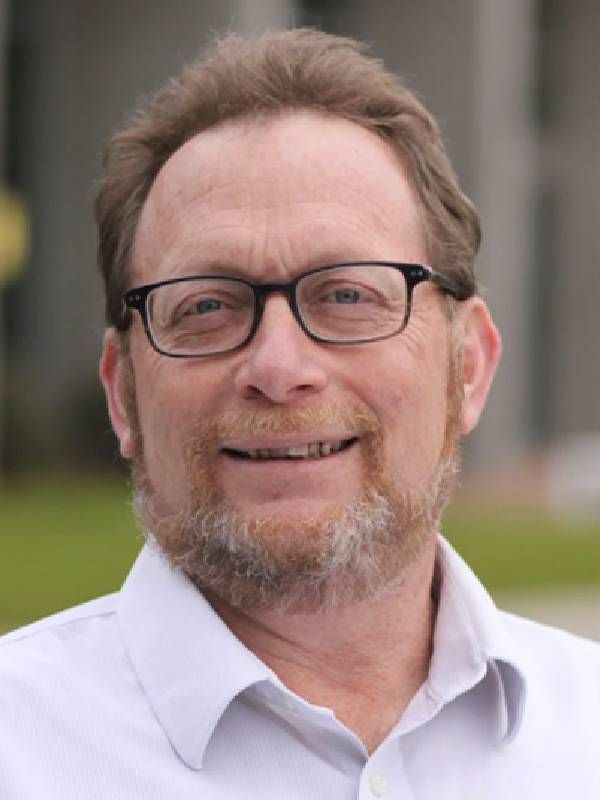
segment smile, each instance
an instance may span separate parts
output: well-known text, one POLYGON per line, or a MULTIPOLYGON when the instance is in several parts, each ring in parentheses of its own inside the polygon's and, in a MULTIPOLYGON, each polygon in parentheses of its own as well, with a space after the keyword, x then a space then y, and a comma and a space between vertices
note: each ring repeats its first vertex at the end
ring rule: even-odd
POLYGON ((317 441, 301 445, 279 448, 257 448, 242 450, 227 448, 223 448, 223 452, 235 458, 258 460, 277 459, 296 460, 322 458, 338 453, 348 448, 357 440, 353 438, 343 440, 321 442, 317 441))

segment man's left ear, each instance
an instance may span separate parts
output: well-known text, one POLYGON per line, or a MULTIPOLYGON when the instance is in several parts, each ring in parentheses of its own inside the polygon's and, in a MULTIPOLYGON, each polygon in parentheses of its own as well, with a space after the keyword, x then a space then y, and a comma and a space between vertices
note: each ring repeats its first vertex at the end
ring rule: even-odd
POLYGON ((488 307, 481 298, 476 296, 462 303, 459 308, 456 322, 462 330, 458 333, 462 336, 463 367, 462 379, 464 396, 461 415, 461 434, 467 434, 475 427, 483 410, 490 387, 497 368, 501 353, 501 337, 491 317, 488 307))

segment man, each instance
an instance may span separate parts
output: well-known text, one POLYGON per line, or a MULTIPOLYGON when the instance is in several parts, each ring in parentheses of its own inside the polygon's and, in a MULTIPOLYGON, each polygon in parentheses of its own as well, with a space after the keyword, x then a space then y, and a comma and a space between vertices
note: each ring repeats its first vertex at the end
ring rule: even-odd
POLYGON ((109 324, 99 368, 121 454, 132 462, 136 512, 149 540, 120 593, 73 609, 5 637, 1 652, 0 794, 4 798, 354 798, 597 798, 600 786, 597 720, 600 693, 600 653, 597 645, 500 613, 464 562, 436 532, 457 473, 459 439, 477 424, 500 355, 500 338, 472 277, 479 230, 476 212, 457 185, 433 119, 413 96, 353 41, 298 29, 252 41, 228 37, 162 91, 108 144, 97 210, 109 324))

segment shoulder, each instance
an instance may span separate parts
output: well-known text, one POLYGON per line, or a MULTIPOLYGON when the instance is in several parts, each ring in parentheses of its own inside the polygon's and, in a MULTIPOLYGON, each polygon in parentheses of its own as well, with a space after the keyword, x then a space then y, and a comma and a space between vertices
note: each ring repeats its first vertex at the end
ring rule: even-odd
POLYGON ((117 594, 110 594, 64 610, 0 636, 0 659, 10 655, 22 648, 35 647, 40 640, 52 636, 68 635, 76 628, 85 628, 87 623, 97 619, 111 616, 115 613, 117 594))
POLYGON ((28 740, 35 734, 36 741, 48 741, 57 727, 85 730, 88 717, 102 718, 117 701, 129 707, 138 694, 137 683, 131 669, 118 624, 118 595, 110 595, 64 611, 5 635, 0 641, 0 751, 7 736, 15 743, 18 739, 26 750, 28 740))
MULTIPOLYGON (((54 798, 81 797, 81 786, 90 786, 94 798, 102 782, 113 780, 112 775, 123 762, 124 755, 133 751, 138 762, 139 743, 150 737, 155 747, 158 735, 152 713, 130 664, 118 622, 118 595, 111 595, 67 610, 7 634, 0 639, 0 797, 54 798)), ((117 796, 108 787, 106 796, 117 796)))
POLYGON ((568 632, 502 611, 503 618, 518 651, 522 656, 527 675, 530 691, 541 697, 552 697, 554 704, 561 699, 573 709, 579 705, 582 709, 593 705, 596 714, 600 705, 600 643, 577 636, 568 632))
POLYGON ((517 641, 521 647, 530 653, 542 656, 550 656, 557 659, 569 659, 574 658, 578 661, 583 656, 597 666, 600 666, 600 643, 536 621, 507 612, 500 611, 513 639, 517 641))
POLYGON ((91 661, 94 657, 94 651, 110 651, 110 641, 115 639, 115 616, 117 595, 109 595, 66 610, 15 630, 0 637, 0 693, 4 696, 9 687, 14 693, 18 686, 26 685, 30 687, 39 686, 52 680, 52 676, 60 673, 66 677, 85 660, 85 653, 91 661))

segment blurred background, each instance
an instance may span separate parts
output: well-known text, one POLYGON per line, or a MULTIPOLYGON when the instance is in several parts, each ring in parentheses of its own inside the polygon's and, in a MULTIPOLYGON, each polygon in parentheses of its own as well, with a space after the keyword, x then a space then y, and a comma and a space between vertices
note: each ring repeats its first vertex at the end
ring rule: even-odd
POLYGON ((95 372, 103 329, 103 297, 95 265, 95 234, 91 211, 102 143, 136 101, 177 72, 215 32, 259 33, 265 29, 308 25, 360 38, 416 91, 439 120, 456 170, 483 217, 484 243, 477 267, 481 286, 505 339, 503 362, 480 428, 466 445, 464 485, 443 529, 503 605, 600 639, 600 248, 598 187, 600 175, 599 3, 591 0, 335 0, 49 0, 0 0, 0 631, 119 586, 140 545, 130 513, 125 469, 120 465, 95 372))

